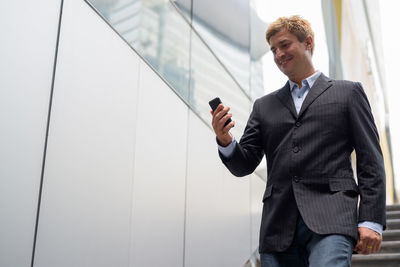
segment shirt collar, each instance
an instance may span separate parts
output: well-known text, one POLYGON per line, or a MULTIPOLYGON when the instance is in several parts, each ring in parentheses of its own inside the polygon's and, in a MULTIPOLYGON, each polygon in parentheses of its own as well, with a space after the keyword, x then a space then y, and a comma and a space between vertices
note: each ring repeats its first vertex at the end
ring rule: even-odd
MULTIPOLYGON (((304 85, 308 84, 308 88, 311 88, 315 82, 321 74, 321 73, 322 72, 318 71, 316 72, 302 81, 302 86, 306 86, 304 85)), ((292 92, 296 86, 297 87, 299 86, 294 82, 289 79, 290 89, 292 92)))

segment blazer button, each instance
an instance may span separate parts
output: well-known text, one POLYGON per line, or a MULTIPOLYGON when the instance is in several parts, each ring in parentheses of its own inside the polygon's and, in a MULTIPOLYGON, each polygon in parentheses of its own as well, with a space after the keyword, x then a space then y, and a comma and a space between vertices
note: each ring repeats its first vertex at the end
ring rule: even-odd
POLYGON ((296 127, 300 127, 301 125, 301 123, 300 122, 296 122, 295 125, 296 127))
POLYGON ((300 177, 296 176, 293 177, 294 182, 298 183, 300 181, 300 177))
POLYGON ((293 151, 294 153, 298 153, 300 149, 298 148, 300 147, 296 146, 293 148, 293 151))

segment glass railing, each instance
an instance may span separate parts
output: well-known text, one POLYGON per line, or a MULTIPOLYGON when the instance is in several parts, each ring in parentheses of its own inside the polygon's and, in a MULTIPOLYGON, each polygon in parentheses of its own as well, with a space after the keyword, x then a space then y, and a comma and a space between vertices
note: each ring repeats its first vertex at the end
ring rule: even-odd
MULTIPOLYGON (((252 102, 249 95, 232 74, 205 42, 203 37, 191 26, 191 16, 183 11, 175 4, 167 0, 86 0, 109 24, 170 86, 204 121, 210 122, 211 118, 209 111, 208 101, 219 95, 225 105, 230 106, 236 123, 232 132, 237 138, 242 134, 250 111, 252 102)), ((245 74, 240 80, 250 80, 245 74)), ((243 72, 249 73, 248 64, 243 72)), ((230 53, 227 49, 224 53, 230 53)))
POLYGON ((208 101, 218 96, 219 96, 224 103, 232 108, 233 118, 235 120, 236 124, 232 131, 235 136, 240 136, 243 132, 249 114, 251 102, 247 95, 244 94, 237 84, 226 71, 224 67, 219 62, 200 38, 196 34, 192 34, 191 55, 191 69, 190 98, 190 103, 194 110, 202 117, 209 121, 210 117, 208 101))
MULTIPOLYGON (((250 93, 250 39, 249 0, 240 0, 236 1, 226 0, 192 0, 192 26, 210 48, 210 49, 222 63, 244 91, 249 95, 250 93)), ((174 0, 178 5, 184 0, 174 0)))

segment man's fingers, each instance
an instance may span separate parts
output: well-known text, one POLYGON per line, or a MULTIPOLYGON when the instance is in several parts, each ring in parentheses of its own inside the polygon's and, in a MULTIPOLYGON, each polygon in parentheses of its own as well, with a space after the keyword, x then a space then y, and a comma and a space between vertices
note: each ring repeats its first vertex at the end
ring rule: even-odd
POLYGON ((358 240, 353 250, 358 252, 360 249, 360 244, 359 246, 360 242, 359 240, 358 240))
POLYGON ((367 244, 365 239, 363 238, 365 237, 360 237, 355 248, 355 252, 356 251, 360 254, 368 254, 368 250, 371 250, 371 248, 367 249, 367 244))
POLYGON ((229 140, 232 140, 231 136, 228 136, 230 129, 236 124, 233 121, 226 125, 225 124, 231 117, 232 119, 232 114, 228 113, 230 109, 229 107, 225 107, 221 104, 219 104, 217 108, 213 111, 211 110, 210 112, 212 116, 212 126, 216 135, 217 135, 218 140, 222 143, 229 143, 229 140))
POLYGON ((218 133, 218 131, 222 131, 225 126, 226 121, 233 116, 232 115, 231 113, 226 113, 229 111, 229 107, 225 108, 216 114, 214 111, 213 120, 213 127, 218 133))
POLYGON ((380 247, 380 243, 375 243, 372 250, 374 251, 371 253, 375 253, 379 251, 380 247))
POLYGON ((219 121, 223 114, 220 113, 224 108, 225 107, 221 104, 219 104, 217 108, 213 111, 212 110, 210 111, 212 116, 212 123, 214 130, 215 128, 215 123, 219 121))
POLYGON ((365 247, 365 251, 364 249, 363 254, 370 254, 374 252, 374 246, 371 244, 367 244, 365 247))
POLYGON ((227 114, 220 119, 219 124, 220 122, 223 126, 221 127, 225 127, 225 125, 226 121, 232 117, 232 115, 233 114, 229 113, 227 114))
POLYGON ((213 116, 218 117, 216 116, 221 116, 220 112, 224 110, 225 109, 227 109, 221 104, 219 104, 215 110, 213 112, 213 116))
POLYGON ((235 121, 233 121, 231 122, 223 128, 223 133, 228 133, 231 129, 232 128, 234 127, 235 123, 235 121))
POLYGON ((376 253, 380 248, 382 237, 380 234, 371 229, 364 227, 359 227, 358 229, 359 235, 359 239, 356 246, 354 250, 362 254, 367 254, 376 253))
POLYGON ((228 133, 233 126, 232 122, 231 122, 225 126, 226 121, 232 117, 232 114, 228 114, 222 118, 218 123, 219 124, 218 127, 219 128, 221 129, 221 132, 223 135, 228 133))
POLYGON ((381 246, 382 238, 382 236, 377 233, 374 233, 373 242, 373 249, 372 247, 373 252, 371 253, 375 253, 379 251, 381 246))
POLYGON ((228 107, 226 107, 224 108, 217 112, 218 111, 213 112, 215 113, 215 118, 217 121, 222 119, 229 111, 231 109, 228 107))
POLYGON ((363 252, 365 248, 365 244, 364 244, 363 240, 359 239, 356 245, 355 250, 356 251, 359 253, 362 253, 363 252))
POLYGON ((375 238, 366 237, 358 242, 354 250, 361 254, 365 254, 364 255, 375 253, 379 251, 381 243, 381 238, 380 236, 377 238, 373 237, 375 238))
POLYGON ((215 117, 218 113, 219 112, 225 107, 221 104, 219 104, 215 110, 211 110, 210 112, 213 117, 213 121, 215 117))
POLYGON ((364 251, 362 251, 362 254, 366 254, 364 255, 375 253, 379 250, 379 244, 374 244, 370 243, 372 244, 367 244, 364 251))
POLYGON ((215 110, 214 112, 218 113, 219 112, 223 109, 224 109, 224 108, 223 104, 219 104, 215 110))

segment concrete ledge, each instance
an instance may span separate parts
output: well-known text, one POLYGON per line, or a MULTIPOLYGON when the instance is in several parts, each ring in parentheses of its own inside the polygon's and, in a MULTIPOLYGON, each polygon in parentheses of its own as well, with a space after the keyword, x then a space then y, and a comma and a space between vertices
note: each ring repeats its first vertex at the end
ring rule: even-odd
POLYGON ((400 204, 395 204, 391 205, 387 205, 386 207, 386 211, 400 211, 400 204))
POLYGON ((363 255, 353 255, 352 260, 352 266, 355 267, 373 267, 371 266, 378 267, 399 267, 400 265, 400 253, 381 253, 383 254, 363 255))
POLYGON ((399 253, 400 251, 400 241, 386 241, 382 242, 381 248, 379 252, 380 253, 399 253))
POLYGON ((387 230, 383 232, 383 241, 393 241, 400 240, 400 230, 387 230))
POLYGON ((388 219, 387 222, 387 229, 392 230, 396 229, 400 229, 400 219, 388 219))
POLYGON ((387 217, 387 219, 400 219, 400 211, 388 211, 386 215, 387 217))

